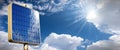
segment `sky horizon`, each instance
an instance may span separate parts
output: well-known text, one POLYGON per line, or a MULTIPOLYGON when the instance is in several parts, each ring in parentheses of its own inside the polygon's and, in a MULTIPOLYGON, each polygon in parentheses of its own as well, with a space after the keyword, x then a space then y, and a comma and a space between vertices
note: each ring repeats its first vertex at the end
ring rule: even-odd
POLYGON ((8 10, 7 8, 8 4, 13 3, 20 4, 18 5, 26 4, 28 8, 33 9, 39 12, 40 24, 41 32, 41 36, 42 40, 41 45, 37 46, 33 46, 31 45, 29 46, 29 50, 120 50, 120 22, 119 24, 120 20, 120 9, 119 4, 120 6, 120 1, 116 0, 35 0, 37 1, 29 0, 0 0, 0 49, 5 50, 21 50, 23 49, 23 45, 22 44, 10 43, 8 41, 8 26, 7 28, 8 22, 7 23, 8 15, 8 10))

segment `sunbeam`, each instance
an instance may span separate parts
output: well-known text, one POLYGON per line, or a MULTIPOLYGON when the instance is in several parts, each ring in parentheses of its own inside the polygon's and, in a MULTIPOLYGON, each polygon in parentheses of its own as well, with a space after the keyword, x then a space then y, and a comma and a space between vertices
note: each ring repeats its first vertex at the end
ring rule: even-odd
MULTIPOLYGON (((89 4, 90 1, 88 0, 80 0, 79 3, 76 4, 79 6, 79 10, 75 12, 79 12, 76 14, 78 15, 73 18, 75 18, 73 22, 68 25, 68 27, 70 27, 74 25, 76 24, 80 24, 81 25, 77 28, 75 28, 79 30, 77 32, 76 35, 79 35, 81 31, 86 25, 88 23, 92 23, 93 21, 97 21, 94 19, 98 18, 98 16, 97 12, 98 14, 97 9, 94 5, 95 4, 89 4), (84 20, 86 21, 83 21, 84 20), (81 22, 82 22, 82 23, 81 24, 81 22)), ((75 27, 76 26, 74 26, 74 27, 75 27)))

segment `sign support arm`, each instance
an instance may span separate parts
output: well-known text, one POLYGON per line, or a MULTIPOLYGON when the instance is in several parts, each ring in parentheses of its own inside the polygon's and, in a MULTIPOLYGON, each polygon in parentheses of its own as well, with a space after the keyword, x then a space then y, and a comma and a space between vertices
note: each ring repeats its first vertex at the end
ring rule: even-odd
POLYGON ((25 49, 23 50, 28 50, 28 44, 24 44, 23 48, 25 49))

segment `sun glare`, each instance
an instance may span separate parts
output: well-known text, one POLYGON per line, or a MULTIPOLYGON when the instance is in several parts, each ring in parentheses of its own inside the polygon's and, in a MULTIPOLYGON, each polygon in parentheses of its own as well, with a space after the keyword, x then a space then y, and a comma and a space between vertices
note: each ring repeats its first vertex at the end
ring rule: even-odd
POLYGON ((96 12, 95 10, 89 10, 87 13, 86 19, 88 20, 92 20, 96 18, 97 17, 96 12))

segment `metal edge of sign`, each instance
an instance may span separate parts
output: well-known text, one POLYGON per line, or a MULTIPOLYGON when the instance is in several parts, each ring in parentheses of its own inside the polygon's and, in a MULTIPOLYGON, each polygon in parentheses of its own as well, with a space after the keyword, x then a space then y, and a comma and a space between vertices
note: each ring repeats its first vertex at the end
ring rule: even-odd
MULTIPOLYGON (((34 43, 26 42, 19 41, 18 43, 18 41, 14 41, 12 38, 12 4, 16 4, 15 3, 10 3, 8 6, 8 41, 12 43, 13 43, 26 44, 34 45, 38 45, 38 43, 34 43)), ((26 8, 28 7, 21 6, 25 8, 26 8)), ((16 5, 20 6, 22 5, 18 5, 18 4, 16 5)), ((32 8, 31 10, 33 10, 32 8)), ((28 8, 28 9, 29 9, 30 8, 28 8)))
POLYGON ((13 42, 12 37, 12 12, 11 14, 12 10, 12 3, 8 5, 8 40, 9 42, 13 42))

